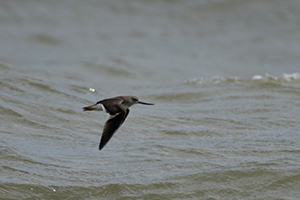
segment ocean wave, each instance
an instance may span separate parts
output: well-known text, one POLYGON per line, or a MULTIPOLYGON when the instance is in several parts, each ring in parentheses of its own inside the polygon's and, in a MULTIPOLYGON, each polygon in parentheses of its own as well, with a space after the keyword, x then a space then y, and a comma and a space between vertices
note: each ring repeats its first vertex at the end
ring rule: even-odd
POLYGON ((230 82, 237 82, 235 83, 244 82, 279 82, 277 83, 284 82, 300 82, 300 73, 293 73, 287 74, 285 73, 280 76, 273 76, 267 73, 264 75, 255 75, 251 78, 246 79, 248 78, 231 77, 215 76, 208 78, 200 77, 191 79, 184 82, 186 84, 216 84, 230 82))
POLYGON ((294 82, 300 81, 300 73, 285 74, 285 73, 282 75, 278 77, 274 76, 271 75, 267 73, 265 76, 257 75, 253 76, 252 79, 253 80, 264 80, 269 81, 267 80, 276 81, 285 82, 296 81, 294 82))

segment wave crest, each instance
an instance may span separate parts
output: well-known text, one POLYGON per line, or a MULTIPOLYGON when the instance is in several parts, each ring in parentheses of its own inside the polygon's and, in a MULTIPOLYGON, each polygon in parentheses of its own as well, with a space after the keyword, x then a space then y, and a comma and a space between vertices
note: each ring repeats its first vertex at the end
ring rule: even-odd
POLYGON ((300 82, 300 73, 295 73, 287 74, 285 73, 280 76, 273 76, 267 73, 263 76, 264 75, 254 75, 252 78, 248 79, 241 78, 237 77, 230 77, 214 76, 209 78, 205 78, 201 77, 191 79, 184 82, 186 84, 216 84, 224 82, 254 82, 258 81, 267 82, 300 82))

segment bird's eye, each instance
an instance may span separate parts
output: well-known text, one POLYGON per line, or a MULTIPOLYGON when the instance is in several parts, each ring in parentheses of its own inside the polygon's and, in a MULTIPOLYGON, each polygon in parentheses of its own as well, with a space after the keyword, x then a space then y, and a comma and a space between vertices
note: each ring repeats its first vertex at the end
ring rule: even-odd
POLYGON ((133 101, 138 101, 138 99, 137 98, 133 98, 133 101))

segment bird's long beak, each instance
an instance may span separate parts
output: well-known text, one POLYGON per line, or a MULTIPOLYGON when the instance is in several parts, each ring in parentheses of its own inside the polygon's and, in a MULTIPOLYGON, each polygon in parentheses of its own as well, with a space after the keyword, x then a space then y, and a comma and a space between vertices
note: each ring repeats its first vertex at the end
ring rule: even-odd
POLYGON ((138 101, 138 104, 149 105, 155 105, 153 103, 149 103, 138 101))

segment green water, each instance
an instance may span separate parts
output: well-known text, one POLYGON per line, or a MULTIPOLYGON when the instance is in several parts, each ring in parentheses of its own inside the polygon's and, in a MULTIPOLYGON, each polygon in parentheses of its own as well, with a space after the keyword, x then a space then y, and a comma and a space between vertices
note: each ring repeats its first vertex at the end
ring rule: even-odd
POLYGON ((299 199, 300 177, 300 118, 299 29, 298 25, 300 9, 298 1, 273 2, 249 1, 234 2, 230 1, 129 1, 85 1, 39 2, 33 1, 4 1, 0 3, 0 111, 1 115, 0 142, 0 199, 208 199, 299 199), (81 108, 103 99, 119 95, 137 95, 141 101, 154 102, 155 106, 133 106, 126 121, 101 152, 97 149, 107 115, 103 112, 83 112, 81 108))

